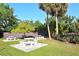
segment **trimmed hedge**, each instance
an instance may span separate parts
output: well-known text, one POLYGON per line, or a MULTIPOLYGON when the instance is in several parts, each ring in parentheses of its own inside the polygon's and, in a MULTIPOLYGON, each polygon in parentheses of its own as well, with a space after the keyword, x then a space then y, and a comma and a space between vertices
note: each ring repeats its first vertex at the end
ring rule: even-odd
POLYGON ((57 40, 61 41, 66 42, 77 44, 79 44, 79 35, 77 34, 72 34, 68 33, 70 34, 67 33, 66 35, 53 35, 51 36, 57 40))

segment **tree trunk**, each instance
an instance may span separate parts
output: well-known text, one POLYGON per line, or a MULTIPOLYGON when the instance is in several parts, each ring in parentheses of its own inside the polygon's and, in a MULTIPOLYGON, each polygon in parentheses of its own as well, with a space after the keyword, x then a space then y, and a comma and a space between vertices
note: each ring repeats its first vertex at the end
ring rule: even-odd
POLYGON ((48 19, 48 12, 47 15, 47 20, 46 18, 47 26, 49 38, 49 40, 51 40, 51 36, 50 31, 48 19))
POLYGON ((58 12, 56 10, 56 16, 55 14, 56 22, 56 35, 58 35, 59 34, 58 29, 58 20, 57 16, 58 12))

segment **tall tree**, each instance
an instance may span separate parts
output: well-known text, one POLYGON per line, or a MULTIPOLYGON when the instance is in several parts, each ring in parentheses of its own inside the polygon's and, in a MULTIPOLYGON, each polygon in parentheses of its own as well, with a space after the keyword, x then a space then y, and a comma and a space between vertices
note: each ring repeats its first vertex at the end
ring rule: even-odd
POLYGON ((48 32, 49 38, 51 41, 51 36, 50 31, 48 19, 48 14, 51 13, 51 10, 49 6, 51 4, 47 4, 41 3, 40 5, 39 3, 39 8, 46 12, 47 16, 46 20, 48 32))
POLYGON ((68 4, 64 3, 54 3, 50 4, 51 11, 51 15, 54 16, 55 16, 56 22, 56 34, 57 36, 59 32, 58 25, 58 17, 64 16, 64 14, 65 14, 67 10, 68 4))
POLYGON ((43 10, 48 14, 53 15, 51 16, 55 16, 56 22, 56 34, 57 36, 59 32, 58 31, 58 18, 62 16, 66 13, 68 5, 67 3, 49 3, 51 4, 47 3, 42 3, 44 4, 40 4, 42 10, 43 10))
POLYGON ((13 14, 13 8, 10 8, 10 6, 8 4, 0 3, 0 24, 1 28, 0 29, 3 31, 9 31, 17 24, 17 20, 18 20, 13 14))

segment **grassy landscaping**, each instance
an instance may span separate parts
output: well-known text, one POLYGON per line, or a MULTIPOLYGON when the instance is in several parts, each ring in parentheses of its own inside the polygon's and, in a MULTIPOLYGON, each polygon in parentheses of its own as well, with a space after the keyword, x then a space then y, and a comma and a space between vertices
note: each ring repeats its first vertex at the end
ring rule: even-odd
POLYGON ((79 54, 79 45, 76 45, 68 43, 64 43, 59 41, 53 40, 49 41, 51 40, 42 40, 38 42, 46 43, 49 45, 38 49, 31 52, 24 52, 17 49, 9 46, 9 45, 14 44, 20 43, 18 41, 14 42, 3 42, 1 38, 0 40, 0 55, 9 56, 78 56, 79 54))

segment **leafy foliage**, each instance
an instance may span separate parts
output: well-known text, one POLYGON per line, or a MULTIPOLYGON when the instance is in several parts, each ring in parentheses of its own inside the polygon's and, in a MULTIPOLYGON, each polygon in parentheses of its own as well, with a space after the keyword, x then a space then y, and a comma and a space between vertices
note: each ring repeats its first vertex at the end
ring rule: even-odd
POLYGON ((7 4, 0 3, 0 30, 5 31, 9 31, 15 26, 16 26, 18 20, 13 14, 13 8, 9 8, 11 7, 7 4))
POLYGON ((34 23, 35 28, 36 30, 34 31, 40 31, 44 30, 44 25, 38 20, 37 19, 34 23))
POLYGON ((32 25, 30 24, 33 24, 29 21, 22 21, 24 22, 20 22, 18 26, 10 32, 16 32, 23 33, 28 32, 35 31, 35 27, 32 25))
MULTIPOLYGON (((41 9, 46 12, 46 13, 52 15, 50 16, 55 16, 56 24, 56 35, 58 35, 59 31, 59 30, 58 27, 59 29, 58 25, 59 27, 58 22, 58 17, 60 17, 64 16, 67 10, 68 4, 64 3, 50 3, 52 4, 46 3, 40 3, 39 5, 40 9, 41 9)), ((49 27, 49 26, 48 25, 48 27, 49 27)), ((50 31, 49 32, 50 34, 50 31)))

